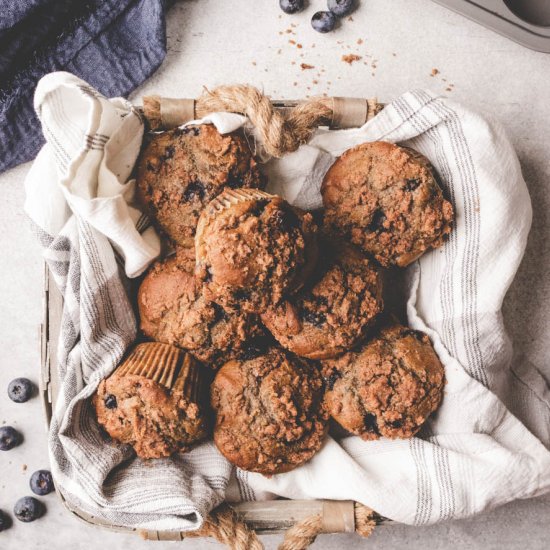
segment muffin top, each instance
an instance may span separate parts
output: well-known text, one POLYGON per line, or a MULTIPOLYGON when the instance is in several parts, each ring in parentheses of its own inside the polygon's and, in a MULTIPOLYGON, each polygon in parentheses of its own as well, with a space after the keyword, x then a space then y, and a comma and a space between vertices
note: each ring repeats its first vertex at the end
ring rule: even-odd
POLYGON ((138 456, 144 459, 166 457, 176 452, 186 451, 194 444, 208 436, 209 410, 207 397, 207 382, 194 358, 190 354, 168 345, 155 343, 146 343, 136 346, 111 376, 101 382, 93 398, 93 403, 99 423, 115 441, 132 445, 138 456))
POLYGON ((224 135, 220 134, 212 124, 189 126, 151 135, 149 143, 144 147, 138 160, 137 177, 137 197, 151 214, 159 227, 175 244, 186 247, 193 247, 196 224, 201 212, 208 203, 226 188, 262 188, 265 184, 265 179, 260 172, 244 136, 240 131, 224 135))
POLYGON ((352 246, 341 242, 331 242, 324 239, 320 247, 322 251, 319 262, 311 282, 300 291, 277 306, 268 310, 261 317, 265 325, 282 346, 298 355, 313 359, 325 359, 334 357, 348 350, 361 340, 372 321, 382 309, 382 278, 379 270, 374 263, 352 246))
POLYGON ((188 271, 188 258, 184 255, 178 254, 160 262, 156 262, 146 275, 138 290, 138 303, 141 330, 148 337, 154 340, 174 345, 187 350, 207 366, 217 368, 221 364, 246 352, 249 346, 254 346, 256 341, 265 335, 256 316, 241 312, 229 315, 217 304, 205 298, 201 290, 201 284, 195 280, 193 273, 188 271))
POLYGON ((301 287, 314 268, 317 258, 317 228, 311 215, 291 206, 280 197, 254 190, 228 190, 210 203, 201 216, 197 227, 196 240, 197 276, 204 284, 203 290, 207 299, 217 302, 229 311, 261 312, 271 305, 277 304, 285 297, 301 287))
POLYGON ((445 198, 435 179, 433 170, 428 160, 413 150, 384 142, 372 142, 362 144, 346 151, 332 166, 325 176, 321 189, 325 209, 324 224, 327 232, 349 240, 371 255, 382 265, 406 266, 431 247, 439 247, 450 230, 453 219, 453 207, 445 198))
POLYGON ((230 361, 219 370, 211 387, 211 403, 216 412, 216 424, 214 432, 214 441, 221 453, 231 462, 242 469, 269 475, 288 471, 309 460, 320 448, 327 430, 327 415, 323 403, 323 382, 320 374, 314 366, 291 356, 282 350, 271 348, 267 353, 246 361, 230 361))
POLYGON ((438 408, 442 396, 444 381, 444 370, 426 334, 398 325, 394 325, 381 330, 380 334, 357 350, 349 352, 336 359, 323 361, 323 375, 327 386, 325 402, 330 414, 342 427, 366 440, 377 439, 381 436, 392 438, 409 438, 416 433, 429 415, 438 408))

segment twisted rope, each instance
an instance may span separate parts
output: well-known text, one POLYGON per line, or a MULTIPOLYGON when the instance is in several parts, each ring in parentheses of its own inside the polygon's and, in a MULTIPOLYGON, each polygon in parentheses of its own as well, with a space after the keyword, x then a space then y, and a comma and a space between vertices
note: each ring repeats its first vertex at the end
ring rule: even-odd
MULTIPOLYGON (((308 142, 312 134, 318 126, 328 126, 332 123, 334 98, 320 97, 312 98, 299 104, 284 114, 273 106, 270 99, 257 88, 247 85, 223 85, 204 92, 197 100, 195 106, 195 118, 201 118, 212 112, 233 112, 247 116, 261 136, 266 152, 271 156, 279 158, 285 154, 296 150, 299 146, 308 142)), ((157 96, 144 97, 144 112, 153 131, 161 128, 160 103, 161 99, 157 96)), ((369 102, 369 118, 377 113, 381 107, 375 102, 369 102)))
POLYGON ((235 512, 228 505, 223 504, 211 512, 204 522, 200 530, 186 533, 186 537, 210 537, 225 545, 231 550, 263 550, 263 545, 258 538, 255 532, 249 529, 243 522, 239 520, 235 512))

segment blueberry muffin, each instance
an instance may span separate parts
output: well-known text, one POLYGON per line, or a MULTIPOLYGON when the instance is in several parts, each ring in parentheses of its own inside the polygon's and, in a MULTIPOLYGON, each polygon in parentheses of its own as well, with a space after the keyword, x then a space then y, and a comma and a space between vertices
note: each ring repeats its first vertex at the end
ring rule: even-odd
POLYGON ((295 354, 312 359, 325 359, 335 357, 350 349, 362 339, 375 318, 382 309, 382 278, 379 270, 374 263, 352 246, 344 243, 321 241, 323 253, 312 282, 296 294, 261 315, 262 321, 281 345, 295 354))
POLYGON ((178 246, 193 247, 195 230, 199 216, 206 205, 226 188, 263 188, 265 182, 243 134, 239 132, 223 135, 211 124, 189 126, 151 135, 138 160, 137 177, 137 197, 149 212, 161 230, 178 246))
POLYGON ((227 190, 208 205, 199 220, 196 235, 196 275, 204 283, 203 290, 206 298, 216 302, 229 311, 259 313, 276 304, 302 286, 313 270, 317 259, 317 228, 311 215, 291 206, 280 197, 254 190, 227 190))
POLYGON ((166 457, 176 452, 183 452, 207 437, 209 424, 208 383, 205 372, 191 355, 170 345, 155 343, 143 343, 135 347, 112 375, 100 383, 93 399, 98 422, 115 441, 132 445, 137 455, 145 459, 166 457))
POLYGON ((201 290, 201 285, 187 268, 186 259, 177 255, 160 262, 155 263, 145 277, 138 290, 138 304, 141 330, 145 335, 153 340, 173 345, 185 349, 205 365, 214 368, 231 359, 239 357, 265 336, 258 318, 254 315, 241 312, 229 316, 222 307, 204 297, 201 290))
POLYGON ((417 432, 428 417, 440 405, 444 384, 444 369, 432 346, 428 336, 423 333, 398 325, 383 328, 379 335, 358 349, 347 353, 336 359, 323 361, 323 374, 326 385, 325 403, 332 417, 347 431, 360 436, 365 440, 373 440, 382 437, 393 438, 410 438, 417 432))
POLYGON ((323 382, 320 374, 313 365, 291 356, 282 350, 271 348, 267 353, 246 361, 230 361, 219 370, 211 388, 211 403, 216 413, 216 425, 214 431, 214 442, 222 454, 233 464, 245 470, 270 475, 289 471, 306 462, 319 450, 327 431, 327 414, 323 404, 323 382))
POLYGON ((444 197, 436 181, 432 167, 427 159, 413 150, 384 142, 363 143, 347 151, 334 163, 327 173, 322 184, 321 191, 325 208, 324 225, 327 232, 350 241, 372 256, 383 266, 395 265, 404 268, 428 249, 440 246, 451 229, 453 218, 453 207, 444 197))

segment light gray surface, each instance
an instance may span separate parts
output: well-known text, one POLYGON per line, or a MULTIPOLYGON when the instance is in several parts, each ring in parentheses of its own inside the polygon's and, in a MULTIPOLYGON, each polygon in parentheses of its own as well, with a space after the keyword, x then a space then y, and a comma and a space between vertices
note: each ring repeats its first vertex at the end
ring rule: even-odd
MULTIPOLYGON (((275 97, 294 98, 325 92, 330 95, 377 96, 386 102, 412 87, 428 87, 504 121, 519 155, 534 204, 534 224, 524 262, 505 302, 504 317, 518 350, 526 354, 550 379, 548 331, 550 324, 550 244, 548 240, 550 203, 550 103, 548 99, 550 76, 550 56, 525 49, 427 0, 363 0, 361 9, 335 33, 322 36, 309 29, 309 17, 325 0, 312 0, 306 14, 280 18, 276 0, 189 0, 176 4, 168 16, 169 53, 163 66, 132 98, 154 92, 173 97, 196 96, 202 88, 224 83, 251 82, 275 97), (351 66, 340 60, 346 52, 365 56, 351 66), (303 61, 317 68, 302 71, 299 66, 303 61), (289 39, 303 45, 302 50, 289 43, 289 39), (448 84, 454 84, 451 92, 444 91, 448 84), (429 76, 435 67, 441 73, 429 76), (283 32, 290 27, 295 35, 283 32)), ((38 381, 38 328, 41 318, 42 271, 39 250, 27 228, 22 208, 24 198, 23 181, 28 165, 0 175, 0 256, 3 264, 0 273, 0 366, 0 420, 20 428, 27 438, 20 448, 0 455, 0 509, 10 511, 16 499, 30 493, 27 480, 33 470, 47 466, 46 437, 39 399, 26 404, 14 404, 5 397, 5 385, 16 376, 27 376, 38 381)), ((355 537, 321 536, 313 547, 326 550, 346 547, 391 549, 407 545, 408 550, 454 547, 460 549, 547 548, 549 535, 550 495, 534 500, 513 503, 473 519, 420 528, 397 526, 380 528, 368 542, 355 537)), ((169 548, 168 543, 145 543, 133 536, 122 536, 82 525, 65 512, 53 494, 44 498, 49 514, 33 524, 19 524, 0 535, 1 550, 69 548, 73 550, 169 548)), ((189 540, 182 547, 198 549, 218 547, 210 541, 189 540)), ((266 548, 275 548, 281 537, 266 537, 266 548)))

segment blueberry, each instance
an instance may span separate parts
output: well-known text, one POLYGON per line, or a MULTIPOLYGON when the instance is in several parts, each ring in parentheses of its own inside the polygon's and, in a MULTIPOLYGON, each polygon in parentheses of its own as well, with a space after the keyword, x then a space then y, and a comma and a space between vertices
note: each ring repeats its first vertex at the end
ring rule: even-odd
POLYGON ((328 9, 335 15, 339 17, 345 16, 349 14, 354 10, 355 6, 355 0, 328 0, 327 3, 328 9))
POLYGON ((23 522, 31 522, 42 516, 44 512, 44 508, 42 503, 33 497, 26 496, 19 499, 14 506, 14 514, 17 519, 23 522))
POLYGON ((336 17, 332 12, 328 11, 320 11, 315 13, 312 17, 311 22, 313 29, 321 33, 327 33, 333 30, 336 24, 336 17))
POLYGON ((117 408, 117 401, 116 396, 112 395, 113 394, 108 394, 104 399, 104 403, 106 408, 111 409, 117 408))
POLYGON ((4 451, 8 451, 20 444, 22 441, 22 437, 20 433, 11 426, 2 426, 0 429, 0 450, 4 451))
POLYGON ((30 482, 30 487, 33 492, 38 495, 42 496, 46 495, 50 493, 54 490, 54 485, 52 475, 50 471, 46 470, 38 470, 31 475, 30 482))
POLYGON ((31 398, 33 393, 34 387, 31 381, 25 378, 16 378, 9 384, 8 389, 8 395, 12 401, 18 403, 22 403, 27 401, 31 398))
POLYGON ((304 0, 279 0, 280 7, 285 13, 289 14, 293 14, 303 10, 304 8, 304 0))
POLYGON ((1 510, 0 511, 0 532, 1 532, 7 529, 11 526, 11 522, 9 517, 1 510))

